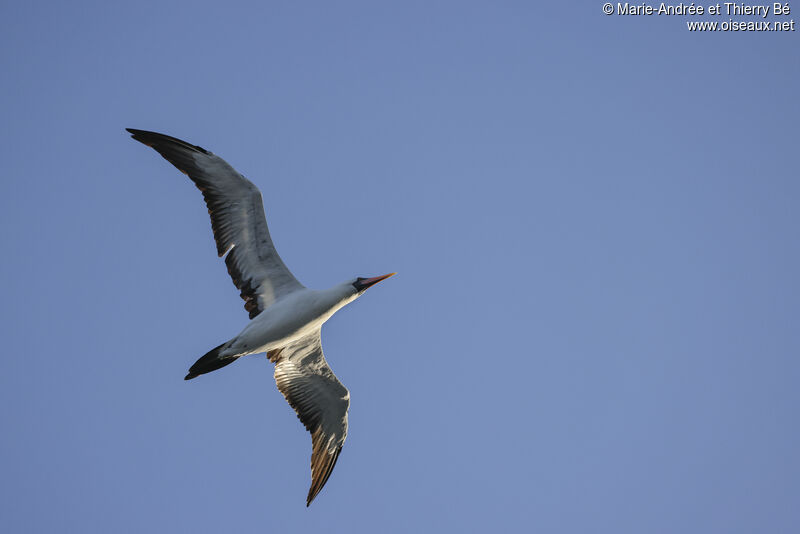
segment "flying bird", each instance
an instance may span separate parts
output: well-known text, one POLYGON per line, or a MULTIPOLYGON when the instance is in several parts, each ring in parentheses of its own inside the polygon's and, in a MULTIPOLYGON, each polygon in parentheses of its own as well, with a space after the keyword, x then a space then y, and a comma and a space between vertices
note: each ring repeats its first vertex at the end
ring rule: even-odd
POLYGON ((321 326, 339 309, 358 298, 370 287, 394 274, 368 278, 357 277, 325 290, 313 290, 302 285, 287 268, 275 249, 268 228, 259 189, 221 158, 211 152, 173 137, 153 132, 127 128, 134 139, 152 148, 192 180, 202 193, 208 208, 219 258, 224 256, 230 276, 245 302, 244 307, 249 313, 250 321, 239 334, 209 351, 191 366, 185 380, 222 368, 244 355, 263 353, 275 364, 274 375, 277 386, 312 437, 311 473, 312 479, 306 504, 310 505, 330 477, 347 435, 350 392, 336 377, 324 357, 321 345, 321 326))

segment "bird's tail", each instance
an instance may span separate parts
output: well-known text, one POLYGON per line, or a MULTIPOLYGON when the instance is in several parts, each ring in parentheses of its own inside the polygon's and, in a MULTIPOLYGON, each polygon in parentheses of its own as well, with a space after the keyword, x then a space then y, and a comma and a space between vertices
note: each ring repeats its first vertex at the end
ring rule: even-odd
POLYGON ((191 367, 184 379, 189 380, 198 376, 221 368, 234 362, 240 356, 224 357, 218 355, 227 343, 223 343, 210 351, 196 361, 191 367))

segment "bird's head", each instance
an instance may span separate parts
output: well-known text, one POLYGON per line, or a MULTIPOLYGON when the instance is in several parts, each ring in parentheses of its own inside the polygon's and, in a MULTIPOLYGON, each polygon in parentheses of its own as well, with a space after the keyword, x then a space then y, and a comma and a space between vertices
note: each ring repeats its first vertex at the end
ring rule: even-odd
POLYGON ((381 281, 386 279, 396 274, 397 273, 390 273, 381 276, 369 278, 358 277, 352 282, 352 286, 355 288, 357 295, 361 295, 365 290, 381 281))

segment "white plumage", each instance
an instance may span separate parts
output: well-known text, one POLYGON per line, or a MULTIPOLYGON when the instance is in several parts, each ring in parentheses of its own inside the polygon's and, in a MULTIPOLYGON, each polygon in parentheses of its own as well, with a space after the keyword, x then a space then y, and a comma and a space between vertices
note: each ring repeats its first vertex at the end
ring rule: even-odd
POLYGON ((369 287, 395 273, 373 278, 355 278, 326 290, 310 290, 299 283, 282 261, 272 243, 264 213, 260 190, 221 158, 202 148, 163 134, 128 128, 134 139, 154 149, 193 181, 202 192, 208 208, 219 257, 224 256, 228 271, 242 298, 251 320, 238 335, 208 352, 191 367, 185 379, 190 379, 228 365, 241 356, 264 352, 275 365, 275 379, 277 386, 312 436, 312 482, 307 498, 308 506, 328 480, 346 438, 348 425, 349 392, 334 375, 323 355, 321 344, 321 326, 340 308, 359 297, 369 287))

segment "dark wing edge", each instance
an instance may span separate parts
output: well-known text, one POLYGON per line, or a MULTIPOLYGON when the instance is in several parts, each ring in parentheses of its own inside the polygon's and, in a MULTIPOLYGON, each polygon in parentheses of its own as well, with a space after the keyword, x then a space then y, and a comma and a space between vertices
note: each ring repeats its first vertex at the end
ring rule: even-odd
POLYGON ((274 247, 266 221, 261 193, 258 188, 219 157, 203 148, 164 134, 142 130, 127 128, 134 139, 154 149, 163 157, 191 179, 202 193, 209 212, 218 256, 224 256, 227 269, 245 304, 251 320, 281 295, 303 287, 284 264, 274 247))
POLYGON ((278 350, 270 351, 266 356, 275 363, 275 378, 278 388, 295 411, 300 420, 311 434, 312 440, 311 470, 312 481, 307 498, 308 507, 327 482, 335 466, 347 434, 348 427, 349 391, 334 375, 323 356, 319 331, 298 342, 278 350))

